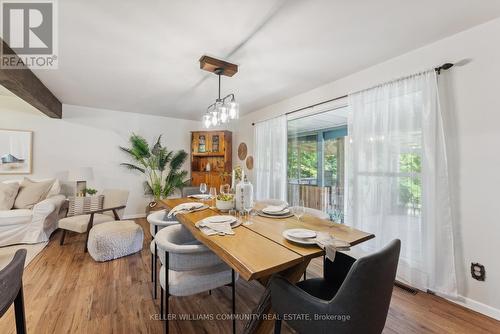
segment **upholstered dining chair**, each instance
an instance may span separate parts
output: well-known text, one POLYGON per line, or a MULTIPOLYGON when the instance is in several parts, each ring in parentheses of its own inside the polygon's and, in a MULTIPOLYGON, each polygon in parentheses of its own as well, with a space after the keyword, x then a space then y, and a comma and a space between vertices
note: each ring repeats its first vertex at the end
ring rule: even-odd
MULTIPOLYGON (((391 242, 382 250, 357 260, 343 253, 337 253, 333 262, 326 260, 324 278, 307 279, 294 285, 281 276, 274 277, 270 283, 272 308, 278 315, 280 319, 286 314, 308 314, 312 320, 301 320, 297 319, 287 320, 287 324, 300 333, 331 333, 346 334, 351 333, 380 334, 384 327, 392 294, 398 262, 401 244, 400 240, 396 239, 391 242), (325 320, 314 320, 315 316, 325 320)), ((281 321, 277 320, 275 324, 275 333, 280 333, 281 321)))
POLYGON ((86 233, 86 238, 84 251, 87 252, 87 247, 89 232, 91 228, 95 225, 107 222, 120 220, 122 218, 124 210, 125 209, 129 194, 129 190, 108 189, 103 191, 104 198, 103 209, 96 210, 88 212, 86 214, 67 217, 59 220, 58 226, 62 231, 60 245, 63 245, 67 231, 70 231, 80 233, 86 233))
POLYGON ((187 187, 183 187, 181 193, 183 198, 190 196, 191 195, 201 194, 200 193, 199 187, 191 186, 185 186, 187 187))
POLYGON ((330 216, 326 213, 320 210, 315 209, 306 207, 305 209, 305 213, 311 216, 322 219, 329 220, 330 220, 330 216))
POLYGON ((16 326, 16 330, 18 334, 22 334, 26 333, 25 309, 24 306, 23 287, 22 278, 24 270, 25 259, 27 253, 26 249, 18 249, 16 252, 11 262, 4 268, 0 272, 0 318, 4 315, 11 305, 14 303, 14 307, 16 326))
POLYGON ((151 260, 151 280, 153 283, 153 295, 155 300, 157 297, 157 257, 158 255, 157 246, 154 240, 154 238, 157 232, 165 227, 180 223, 173 217, 169 218, 167 215, 169 210, 164 210, 160 210, 152 213, 147 216, 147 220, 150 225, 151 243, 150 242, 151 260))
MULTIPOLYGON (((235 282, 237 278, 237 274, 218 257, 205 246, 199 243, 187 229, 180 224, 170 226, 165 227, 156 234, 155 240, 160 250, 159 258, 163 265, 160 270, 161 300, 161 307, 160 314, 165 315, 165 333, 168 333, 169 329, 168 315, 169 309, 169 296, 186 296, 208 291, 230 284, 232 287, 232 313, 235 314, 235 282)), ((233 333, 235 333, 235 319, 233 316, 233 333)))

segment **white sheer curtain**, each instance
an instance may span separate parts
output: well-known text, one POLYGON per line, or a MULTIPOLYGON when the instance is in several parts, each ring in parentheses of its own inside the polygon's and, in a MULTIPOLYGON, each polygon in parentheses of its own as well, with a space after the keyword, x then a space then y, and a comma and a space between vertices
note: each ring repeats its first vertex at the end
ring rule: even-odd
POLYGON ((373 88, 349 96, 349 117, 348 180, 347 223, 362 230, 374 233, 376 238, 363 246, 365 251, 372 251, 381 247, 394 238, 401 238, 402 246, 397 278, 424 291, 428 289, 455 298, 457 291, 447 161, 441 112, 435 70, 422 73, 373 88))
POLYGON ((259 200, 272 198, 277 199, 286 200, 287 194, 287 171, 286 167, 287 161, 287 120, 285 115, 258 123, 257 123, 254 130, 255 172, 255 198, 259 200))

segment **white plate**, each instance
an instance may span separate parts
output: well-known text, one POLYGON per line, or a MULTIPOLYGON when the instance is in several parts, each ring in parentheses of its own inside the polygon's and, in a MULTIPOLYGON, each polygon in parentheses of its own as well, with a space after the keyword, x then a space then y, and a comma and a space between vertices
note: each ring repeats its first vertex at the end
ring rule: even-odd
POLYGON ((187 202, 179 205, 180 208, 184 209, 189 208, 193 208, 197 209, 202 207, 206 205, 204 203, 196 202, 187 202))
POLYGON ((313 240, 316 238, 301 239, 292 237, 293 236, 288 235, 287 231, 289 231, 290 230, 286 230, 282 232, 282 236, 286 239, 295 243, 301 244, 304 245, 314 245, 317 243, 313 240))
POLYGON ((291 213, 289 212, 291 211, 287 208, 283 210, 279 211, 267 210, 267 208, 262 209, 262 213, 263 212, 270 215, 283 215, 291 213))
POLYGON ((239 221, 236 217, 227 215, 216 215, 218 216, 213 216, 205 218, 195 224, 196 227, 198 227, 200 223, 204 222, 213 223, 230 222, 232 228, 234 228, 240 225, 241 225, 241 221, 239 221))
POLYGON ((317 234, 315 231, 307 229, 298 228, 296 229, 290 229, 286 230, 288 235, 294 238, 299 239, 303 239, 314 238, 318 235, 317 234))

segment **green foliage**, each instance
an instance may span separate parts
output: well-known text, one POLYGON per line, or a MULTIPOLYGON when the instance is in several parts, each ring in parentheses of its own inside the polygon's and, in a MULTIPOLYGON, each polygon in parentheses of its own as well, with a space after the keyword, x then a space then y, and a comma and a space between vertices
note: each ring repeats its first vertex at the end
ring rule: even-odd
POLYGON ((97 190, 95 189, 89 188, 85 188, 84 191, 85 194, 91 195, 95 195, 97 192, 97 190))
POLYGON ((157 200, 171 195, 176 189, 180 189, 186 185, 189 180, 187 178, 188 172, 180 169, 189 155, 182 150, 176 152, 170 151, 161 145, 161 134, 152 147, 152 148, 142 136, 132 134, 130 138, 130 147, 120 147, 120 149, 128 155, 134 163, 121 163, 125 168, 142 173, 147 177, 144 183, 145 194, 152 195, 157 200))
POLYGON ((294 179, 302 178, 313 178, 317 177, 317 161, 316 136, 310 136, 299 139, 301 140, 293 139, 288 142, 288 177, 294 179))
POLYGON ((400 178, 399 183, 399 188, 400 200, 405 207, 416 208, 421 208, 422 190, 420 177, 421 167, 421 156, 414 153, 404 153, 400 155, 399 164, 400 172, 409 174, 414 176, 400 178))

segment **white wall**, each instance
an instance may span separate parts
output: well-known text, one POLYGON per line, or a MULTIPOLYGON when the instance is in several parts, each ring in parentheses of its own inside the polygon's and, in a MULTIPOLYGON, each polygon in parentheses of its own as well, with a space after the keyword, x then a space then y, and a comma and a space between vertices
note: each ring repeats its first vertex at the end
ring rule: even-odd
POLYGON ((441 85, 452 99, 448 109, 447 124, 449 135, 448 143, 451 150, 450 163, 452 170, 454 201, 457 210, 455 214, 457 227, 460 292, 465 298, 464 302, 472 308, 500 319, 500 262, 497 257, 500 253, 499 191, 500 181, 500 97, 500 18, 369 68, 305 93, 256 111, 241 118, 233 128, 235 148, 242 140, 248 144, 250 153, 253 153, 253 128, 250 123, 285 113, 292 110, 339 96, 412 73, 431 68, 446 62, 457 62, 464 59, 471 60, 468 64, 455 67, 440 77, 441 85), (486 282, 481 282, 471 279, 469 268, 471 262, 481 262, 486 268, 486 282))
MULTIPOLYGON (((128 137, 133 132, 142 135, 149 141, 154 140, 159 134, 163 134, 162 141, 170 150, 183 149, 190 153, 190 131, 201 128, 201 122, 138 114, 67 105, 63 105, 63 119, 51 119, 37 111, 23 101, 15 97, 0 96, 0 128, 32 130, 34 134, 33 160, 33 174, 26 176, 36 178, 51 177, 73 168, 91 166, 94 171, 94 180, 87 182, 88 186, 100 190, 107 188, 129 189, 130 194, 125 216, 134 217, 143 214, 150 199, 143 196, 142 177, 138 174, 119 166, 120 162, 127 162, 127 157, 118 148, 118 146, 128 146, 128 137)), ((22 175, 10 176, 1 175, 0 180, 22 178, 22 175)), ((189 171, 189 161, 184 167, 189 171)))

